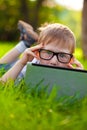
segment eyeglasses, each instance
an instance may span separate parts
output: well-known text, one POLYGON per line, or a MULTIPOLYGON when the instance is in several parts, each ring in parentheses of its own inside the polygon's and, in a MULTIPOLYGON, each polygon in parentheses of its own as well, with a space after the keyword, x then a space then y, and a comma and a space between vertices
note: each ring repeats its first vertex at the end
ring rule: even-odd
POLYGON ((71 59, 73 56, 73 55, 68 53, 62 52, 57 52, 59 53, 54 52, 44 49, 40 49, 39 52, 40 58, 46 60, 51 60, 55 55, 57 57, 58 61, 65 64, 69 63, 71 59))

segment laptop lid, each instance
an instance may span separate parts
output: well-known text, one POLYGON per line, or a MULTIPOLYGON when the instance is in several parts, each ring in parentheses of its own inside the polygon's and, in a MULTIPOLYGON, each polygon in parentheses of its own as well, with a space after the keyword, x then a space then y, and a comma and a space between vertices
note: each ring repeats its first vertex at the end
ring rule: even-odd
POLYGON ((26 72, 25 77, 25 82, 28 87, 33 87, 33 88, 37 86, 38 90, 42 89, 43 87, 45 88, 47 93, 50 94, 50 93, 55 86, 56 89, 56 93, 58 97, 65 96, 72 96, 76 95, 79 97, 77 98, 82 97, 83 97, 87 95, 87 71, 85 70, 68 69, 68 68, 55 67, 44 65, 37 64, 31 63, 33 64, 29 64, 28 63, 26 72), (47 86, 47 90, 46 88, 47 86))

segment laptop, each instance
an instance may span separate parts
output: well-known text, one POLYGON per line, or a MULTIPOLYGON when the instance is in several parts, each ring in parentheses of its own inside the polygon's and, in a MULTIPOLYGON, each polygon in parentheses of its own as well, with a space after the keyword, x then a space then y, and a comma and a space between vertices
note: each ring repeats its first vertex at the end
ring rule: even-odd
POLYGON ((39 91, 43 89, 48 94, 50 94, 55 87, 57 99, 59 97, 76 96, 78 97, 76 98, 81 98, 85 96, 87 96, 87 71, 85 70, 71 69, 59 67, 55 67, 46 65, 43 65, 31 63, 32 64, 27 64, 27 68, 25 76, 25 80, 24 78, 26 84, 29 88, 33 88, 37 87, 37 88, 39 91))

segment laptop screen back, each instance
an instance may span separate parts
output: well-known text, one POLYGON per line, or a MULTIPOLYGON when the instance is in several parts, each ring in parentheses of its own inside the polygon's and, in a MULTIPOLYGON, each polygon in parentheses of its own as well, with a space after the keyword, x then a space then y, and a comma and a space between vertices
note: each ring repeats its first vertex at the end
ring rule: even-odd
POLYGON ((60 97, 61 96, 73 96, 77 94, 80 97, 86 96, 87 94, 87 71, 83 70, 67 69, 66 68, 54 67, 44 65, 32 64, 28 64, 27 67, 27 69, 25 77, 25 82, 28 87, 33 87, 33 88, 37 86, 38 86, 38 89, 41 89, 43 87, 47 88, 47 92, 50 93, 54 86, 55 87, 56 87, 57 92, 56 90, 58 96, 60 97))

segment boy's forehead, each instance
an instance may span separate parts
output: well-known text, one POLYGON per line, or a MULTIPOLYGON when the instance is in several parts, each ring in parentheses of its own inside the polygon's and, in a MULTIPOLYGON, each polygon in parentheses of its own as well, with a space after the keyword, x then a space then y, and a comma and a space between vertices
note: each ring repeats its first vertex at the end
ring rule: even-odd
POLYGON ((60 52, 59 51, 70 53, 71 51, 71 49, 66 45, 65 47, 63 43, 59 44, 58 44, 57 40, 56 42, 54 41, 55 42, 51 42, 47 44, 44 44, 43 48, 49 50, 56 52, 60 52))

